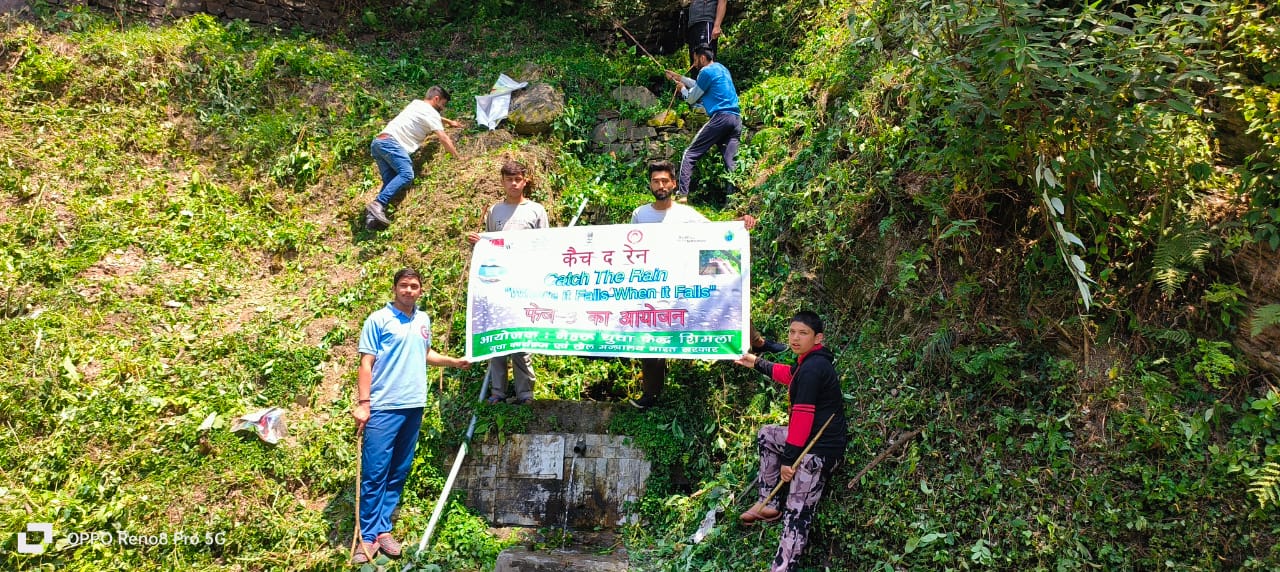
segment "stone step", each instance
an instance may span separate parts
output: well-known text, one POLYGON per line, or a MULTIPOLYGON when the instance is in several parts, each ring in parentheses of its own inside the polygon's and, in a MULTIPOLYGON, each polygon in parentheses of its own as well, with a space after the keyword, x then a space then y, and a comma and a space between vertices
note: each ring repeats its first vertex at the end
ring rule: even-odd
POLYGON ((583 552, 549 550, 551 551, 531 551, 523 546, 508 549, 502 552, 497 559, 494 572, 625 572, 629 570, 628 558, 625 550, 621 549, 603 555, 589 551, 583 552))
POLYGON ((528 405, 534 413, 534 418, 529 424, 527 429, 528 433, 583 433, 606 434, 616 407, 624 405, 618 403, 583 401, 535 400, 528 405))

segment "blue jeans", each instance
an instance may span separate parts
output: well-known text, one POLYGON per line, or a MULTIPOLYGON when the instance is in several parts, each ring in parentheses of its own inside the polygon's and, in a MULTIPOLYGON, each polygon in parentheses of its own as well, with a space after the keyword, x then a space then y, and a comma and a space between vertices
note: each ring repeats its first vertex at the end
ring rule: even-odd
POLYGON ((391 517, 401 497, 406 478, 412 465, 424 409, 420 408, 372 411, 364 430, 364 438, 361 462, 362 466, 360 492, 360 529, 363 542, 374 542, 379 534, 390 532, 392 528, 391 517))
POLYGON ((378 167, 381 179, 383 184, 376 200, 385 206, 415 179, 411 157, 393 138, 376 138, 371 142, 370 151, 378 167))
POLYGON ((714 145, 723 147, 723 161, 727 173, 732 173, 736 165, 735 160, 742 128, 740 116, 725 112, 717 112, 697 133, 683 155, 678 176, 677 196, 685 196, 689 194, 693 168, 699 159, 714 145))

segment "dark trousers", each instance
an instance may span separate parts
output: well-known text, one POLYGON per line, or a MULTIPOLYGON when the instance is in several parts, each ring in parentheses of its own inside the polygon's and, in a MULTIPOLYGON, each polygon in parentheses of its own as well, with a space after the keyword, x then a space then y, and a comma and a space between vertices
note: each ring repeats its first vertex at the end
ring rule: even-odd
POLYGON ((412 466, 424 409, 418 408, 372 411, 364 430, 361 470, 360 515, 360 530, 363 541, 373 543, 378 535, 392 530, 391 517, 401 497, 406 479, 412 466))
POLYGON ((665 379, 667 371, 667 360, 664 358, 640 358, 642 375, 642 387, 643 397, 656 397, 661 394, 665 383, 665 379))
MULTIPOLYGON (((718 39, 711 38, 714 25, 712 21, 690 23, 686 30, 686 40, 689 50, 689 61, 693 62, 693 49, 701 45, 708 45, 714 54, 718 54, 718 39)), ((691 67, 689 71, 686 75, 691 78, 696 79, 699 72, 691 67)))
POLYGON ((724 165, 727 173, 731 173, 736 168, 735 160, 742 128, 740 116, 726 112, 717 112, 697 133, 682 157, 678 179, 677 196, 689 196, 693 168, 697 161, 714 145, 722 147, 724 165))

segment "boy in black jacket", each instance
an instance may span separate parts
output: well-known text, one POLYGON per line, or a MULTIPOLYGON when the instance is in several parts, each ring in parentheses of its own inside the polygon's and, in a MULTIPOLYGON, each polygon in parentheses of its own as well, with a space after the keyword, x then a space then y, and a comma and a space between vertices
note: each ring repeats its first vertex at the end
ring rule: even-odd
POLYGON ((770 522, 783 519, 783 529, 778 550, 770 568, 771 572, 791 571, 797 569, 799 556, 807 543, 809 529, 827 480, 834 466, 842 459, 847 443, 847 427, 840 381, 833 365, 834 355, 823 346, 823 323, 814 312, 801 311, 792 318, 788 332, 788 344, 798 357, 796 366, 772 363, 749 353, 735 361, 740 365, 750 367, 789 387, 791 409, 789 426, 767 425, 758 432, 757 444, 761 459, 757 482, 760 501, 739 517, 743 523, 770 522), (774 497, 767 505, 762 503, 779 481, 789 483, 789 492, 774 497), (830 422, 804 459, 799 459, 801 452, 829 418, 830 422))

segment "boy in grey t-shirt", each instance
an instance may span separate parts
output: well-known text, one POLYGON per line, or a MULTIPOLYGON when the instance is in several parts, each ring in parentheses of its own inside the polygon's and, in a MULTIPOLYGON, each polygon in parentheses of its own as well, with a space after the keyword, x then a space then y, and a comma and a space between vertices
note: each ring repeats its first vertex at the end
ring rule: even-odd
MULTIPOLYGON (((545 228, 550 226, 545 208, 524 196, 528 184, 527 169, 523 164, 513 161, 506 161, 501 169, 502 185, 505 194, 504 199, 488 209, 484 216, 486 232, 508 231, 545 228)), ((490 385, 489 403, 507 401, 519 405, 532 401, 535 375, 531 367, 531 359, 528 353, 519 352, 489 359, 488 374, 490 385), (508 401, 507 388, 508 364, 509 360, 514 371, 514 385, 515 393, 508 401)), ((470 232, 467 238, 473 245, 480 240, 480 233, 470 232)))

